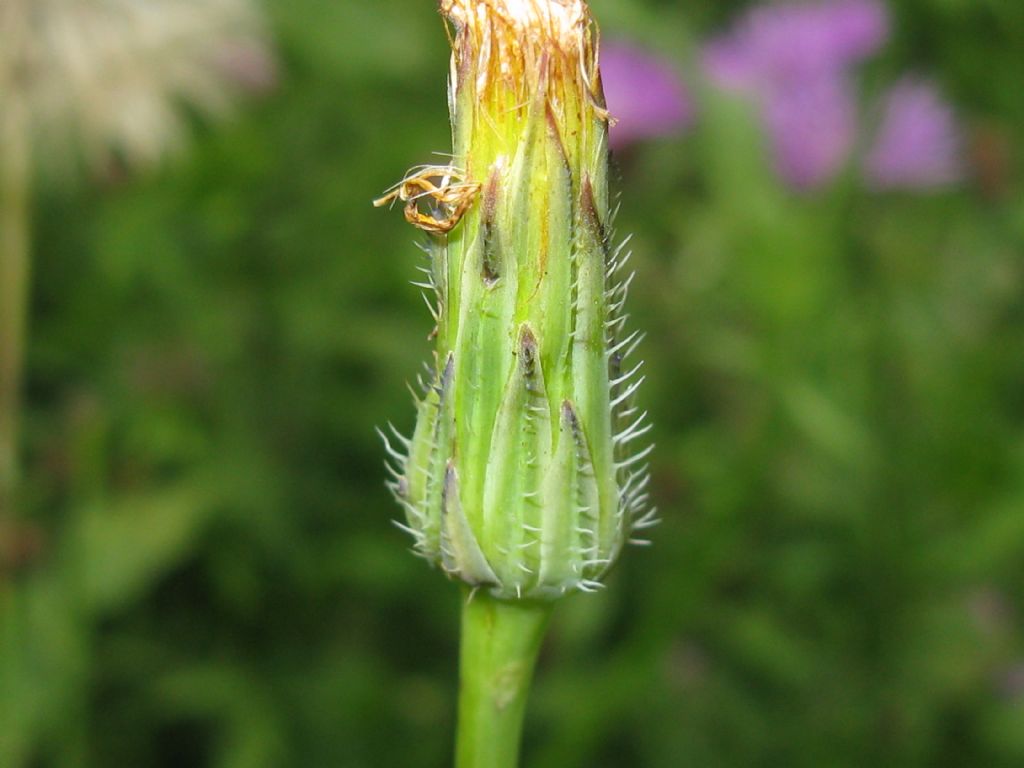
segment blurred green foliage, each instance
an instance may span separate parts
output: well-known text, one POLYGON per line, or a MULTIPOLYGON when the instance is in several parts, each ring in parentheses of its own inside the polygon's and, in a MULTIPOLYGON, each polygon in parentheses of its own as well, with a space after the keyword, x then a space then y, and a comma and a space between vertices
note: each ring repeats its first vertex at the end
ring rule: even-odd
MULTIPOLYGON (((408 554, 385 491, 375 424, 412 425, 413 413, 404 385, 428 353, 429 319, 410 280, 419 257, 402 217, 372 210, 368 202, 410 166, 448 148, 445 37, 431 1, 275 0, 270 9, 285 72, 279 90, 225 129, 204 129, 189 157, 153 179, 40 192, 27 428, 26 516, 0 590, 0 767, 440 766, 449 763, 455 697, 457 590, 408 554)), ((818 198, 794 198, 770 176, 748 114, 709 100, 696 134, 635 149, 621 158, 621 232, 635 233, 634 325, 648 330, 645 402, 656 422, 655 497, 665 516, 652 549, 630 551, 603 594, 569 599, 559 612, 541 662, 527 726, 526 764, 538 768, 645 766, 1011 766, 1024 764, 1024 127, 1024 6, 1003 0, 906 0, 894 4, 896 39, 867 75, 870 84, 911 66, 934 74, 959 103, 974 134, 975 180, 957 192, 926 197, 866 195, 847 183, 818 198)), ((629 36, 686 62, 695 41, 743 5, 716 0, 592 0, 607 36, 629 36)))

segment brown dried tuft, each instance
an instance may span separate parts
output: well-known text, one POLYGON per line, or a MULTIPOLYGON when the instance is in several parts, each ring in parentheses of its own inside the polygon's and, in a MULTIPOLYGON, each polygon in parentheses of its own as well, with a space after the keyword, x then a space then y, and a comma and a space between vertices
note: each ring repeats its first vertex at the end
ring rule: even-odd
POLYGON ((564 87, 571 83, 602 118, 606 118, 598 73, 598 33, 585 0, 440 0, 440 10, 454 26, 452 84, 455 89, 462 87, 461 79, 474 74, 477 97, 484 100, 493 88, 503 88, 521 96, 524 103, 540 86, 551 104, 557 111, 565 100, 564 87))

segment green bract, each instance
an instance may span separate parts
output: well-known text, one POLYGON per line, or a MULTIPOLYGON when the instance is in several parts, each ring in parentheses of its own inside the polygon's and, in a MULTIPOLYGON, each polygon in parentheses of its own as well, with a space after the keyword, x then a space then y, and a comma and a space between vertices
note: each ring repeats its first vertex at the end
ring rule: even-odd
POLYGON ((395 459, 393 491, 403 506, 417 551, 450 574, 501 597, 554 598, 571 590, 596 588, 634 529, 653 524, 653 511, 644 513, 647 450, 636 450, 633 442, 648 430, 630 400, 640 382, 638 366, 625 363, 638 338, 624 333, 626 283, 619 276, 627 256, 609 246, 607 122, 599 74, 597 31, 582 0, 442 0, 441 9, 454 28, 450 91, 455 154, 451 166, 419 168, 379 203, 401 197, 409 220, 430 233, 429 287, 436 292, 436 352, 430 376, 417 403, 419 417, 412 439, 399 438, 406 451, 389 449, 395 459))

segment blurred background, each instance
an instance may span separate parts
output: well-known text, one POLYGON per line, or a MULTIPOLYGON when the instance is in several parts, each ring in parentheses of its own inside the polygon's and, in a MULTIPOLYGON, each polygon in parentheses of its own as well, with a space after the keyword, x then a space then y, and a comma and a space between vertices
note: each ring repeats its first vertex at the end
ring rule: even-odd
MULTIPOLYGON (((340 766, 434 767, 450 764, 456 685, 458 590, 407 551, 410 542, 389 522, 399 511, 384 489, 379 424, 410 430, 414 414, 406 386, 428 354, 431 321, 411 280, 422 257, 403 218, 369 204, 408 168, 450 148, 445 96, 448 46, 433 0, 270 0, 259 8, 241 0, 5 0, 0 19, 3 222, 31 232, 33 269, 18 491, 0 518, 0 764, 3 768, 340 766)), ((1024 4, 1007 0, 826 0, 795 5, 714 0, 592 0, 602 26, 621 206, 616 229, 633 235, 632 326, 646 330, 644 404, 654 419, 653 495, 664 516, 651 548, 629 550, 602 593, 565 601, 543 652, 526 727, 525 764, 534 768, 650 766, 1018 766, 1024 763, 1024 4)))

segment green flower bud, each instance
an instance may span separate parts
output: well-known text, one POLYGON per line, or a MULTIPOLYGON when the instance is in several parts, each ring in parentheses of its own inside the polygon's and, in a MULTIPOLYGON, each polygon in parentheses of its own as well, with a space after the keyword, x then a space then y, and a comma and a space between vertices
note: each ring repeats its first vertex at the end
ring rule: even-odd
POLYGON ((406 202, 406 219, 430 233, 429 288, 436 292, 436 360, 418 403, 418 420, 412 439, 398 438, 404 451, 387 446, 396 462, 392 489, 405 510, 416 551, 452 575, 502 598, 551 599, 572 590, 595 589, 634 530, 654 524, 653 511, 645 511, 647 474, 642 462, 651 449, 637 450, 634 442, 646 433, 645 417, 631 405, 640 367, 624 363, 639 338, 625 334, 622 310, 628 282, 619 278, 628 254, 609 246, 608 125, 598 66, 598 33, 583 0, 441 0, 441 10, 453 27, 449 97, 455 150, 451 166, 429 166, 412 173, 378 204, 398 198, 406 202))

